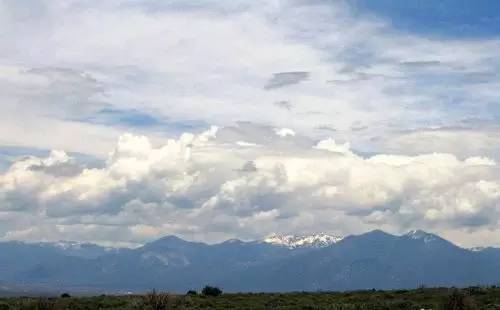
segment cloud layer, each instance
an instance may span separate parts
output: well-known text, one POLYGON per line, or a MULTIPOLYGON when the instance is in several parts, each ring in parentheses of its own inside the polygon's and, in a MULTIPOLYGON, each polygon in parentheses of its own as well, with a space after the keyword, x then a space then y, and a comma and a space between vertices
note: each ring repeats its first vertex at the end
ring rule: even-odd
POLYGON ((315 1, 205 1, 199 4, 189 4, 176 1, 142 1, 112 0, 104 3, 75 0, 67 1, 38 1, 32 2, 3 1, 0 5, 1 22, 0 61, 1 119, 0 142, 5 145, 65 150, 103 156, 105 151, 124 130, 159 136, 176 136, 185 129, 182 124, 233 126, 235 121, 245 121, 281 127, 289 127, 302 134, 318 138, 330 134, 318 128, 333 128, 337 139, 351 142, 354 148, 369 152, 385 152, 388 144, 394 153, 421 153, 422 145, 400 142, 408 130, 423 134, 430 129, 445 132, 426 136, 425 152, 442 151, 451 152, 461 156, 498 156, 497 144, 486 143, 484 150, 474 149, 477 139, 486 139, 492 128, 483 124, 498 124, 499 115, 497 90, 500 85, 498 48, 500 43, 497 37, 465 38, 424 36, 420 33, 397 32, 387 20, 372 14, 360 14, 347 2, 315 1), (102 118, 102 111, 140 111, 142 118, 102 118), (463 149, 449 142, 446 132, 449 127, 464 130, 463 149), (76 139, 52 137, 63 132, 71 132, 76 139), (96 147, 88 147, 74 141, 91 139, 96 147), (144 120, 155 120, 157 126, 144 126, 144 120), (163 122, 173 122, 173 126, 160 126, 163 122))
MULTIPOLYGON (((398 233, 415 227, 443 231, 456 241, 468 244, 459 238, 461 232, 468 231, 473 234, 490 233, 498 236, 500 188, 500 179, 495 161, 484 157, 472 157, 461 160, 452 154, 438 153, 410 156, 382 154, 364 158, 350 150, 349 145, 336 143, 333 139, 314 141, 298 136, 279 134, 280 130, 241 123, 241 127, 216 128, 197 134, 186 133, 161 145, 154 145, 146 136, 123 134, 103 166, 99 168, 86 168, 62 151, 53 151, 47 158, 30 157, 17 160, 0 178, 0 233, 4 239, 79 239, 116 244, 139 243, 168 234, 175 234, 190 238, 216 241, 232 237, 251 239, 263 237, 271 233, 309 232, 322 231, 340 234, 353 233, 379 227, 398 233)), ((487 241, 499 244, 500 238, 487 241)))
POLYGON ((26 1, 0 1, 0 239, 72 239, 114 243, 139 243, 170 232, 192 239, 214 241, 228 237, 259 238, 271 232, 304 233, 322 230, 342 235, 378 227, 395 232, 416 228, 430 229, 463 244, 481 244, 491 236, 498 236, 498 182, 500 99, 500 39, 489 30, 477 38, 396 28, 389 19, 353 5, 364 1, 211 1, 110 0, 105 2, 80 0, 44 0, 26 1), (222 129, 203 133, 212 124, 222 129))

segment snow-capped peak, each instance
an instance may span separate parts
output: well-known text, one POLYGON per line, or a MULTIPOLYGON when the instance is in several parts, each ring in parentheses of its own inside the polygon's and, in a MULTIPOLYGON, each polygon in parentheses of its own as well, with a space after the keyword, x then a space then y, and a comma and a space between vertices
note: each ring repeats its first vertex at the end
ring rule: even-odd
POLYGON ((54 246, 64 250, 71 249, 82 249, 80 248, 86 244, 82 242, 70 241, 58 241, 60 242, 52 243, 53 247, 54 246))
POLYGON ((436 240, 436 236, 434 235, 421 230, 413 230, 407 233, 409 234, 405 235, 412 239, 417 240, 423 240, 425 244, 433 241, 436 240))
POLYGON ((318 248, 325 247, 338 242, 344 238, 337 236, 333 236, 321 233, 321 234, 308 235, 304 236, 286 235, 281 235, 273 234, 264 239, 264 242, 271 244, 284 246, 292 249, 302 247, 313 247, 318 248))

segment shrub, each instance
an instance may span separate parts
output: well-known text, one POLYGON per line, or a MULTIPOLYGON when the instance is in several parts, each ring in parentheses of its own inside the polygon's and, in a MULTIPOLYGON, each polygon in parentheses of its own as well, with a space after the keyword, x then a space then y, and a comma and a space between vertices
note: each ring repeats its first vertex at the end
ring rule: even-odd
POLYGON ((42 310, 50 310, 54 309, 55 305, 55 301, 54 300, 46 299, 40 299, 38 300, 37 309, 42 310))
POLYGON ((141 309, 162 310, 167 309, 168 304, 170 299, 168 294, 166 293, 157 293, 154 289, 153 291, 144 296, 142 302, 141 309))
POLYGON ((470 296, 478 295, 485 295, 487 294, 487 290, 485 288, 477 286, 472 286, 474 287, 469 287, 467 290, 470 296))
POLYGON ((197 295, 198 294, 197 291, 193 290, 189 290, 186 294, 187 295, 197 295))
POLYGON ((452 294, 449 296, 447 301, 446 301, 444 309, 447 310, 476 310, 477 308, 471 297, 466 295, 458 290, 454 290, 452 294))
POLYGON ((205 286, 202 291, 202 294, 206 296, 218 296, 222 294, 222 290, 220 288, 216 287, 209 286, 205 286))
POLYGON ((55 305, 55 302, 46 298, 38 298, 36 299, 31 301, 27 304, 25 304, 19 308, 23 309, 44 310, 50 310, 54 309, 55 305))
POLYGON ((66 293, 63 293, 63 295, 62 293, 60 297, 63 298, 70 298, 71 297, 70 294, 66 293))

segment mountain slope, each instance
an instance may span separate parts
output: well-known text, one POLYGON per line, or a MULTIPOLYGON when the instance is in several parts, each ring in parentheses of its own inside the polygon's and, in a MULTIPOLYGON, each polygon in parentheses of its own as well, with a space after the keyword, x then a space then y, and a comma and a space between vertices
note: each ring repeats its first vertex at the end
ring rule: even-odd
POLYGON ((197 242, 189 242, 173 236, 168 236, 135 249, 108 250, 90 247, 90 251, 75 254, 75 248, 46 244, 27 244, 19 242, 0 243, 0 283, 39 285, 69 288, 91 288, 97 291, 121 290, 142 291, 155 288, 181 292, 208 284, 219 285, 226 291, 281 291, 304 290, 346 290, 378 288, 383 289, 410 288, 422 285, 433 286, 461 286, 500 283, 500 249, 486 248, 480 251, 463 249, 435 235, 420 231, 413 231, 403 236, 394 236, 381 231, 373 231, 362 235, 345 237, 341 240, 316 238, 289 238, 290 243, 286 244, 263 241, 246 242, 233 240, 211 245, 197 242), (330 244, 320 243, 328 239, 330 244))
POLYGON ((401 236, 393 236, 380 231, 374 231, 358 236, 349 236, 332 246, 303 254, 251 272, 248 282, 259 281, 254 285, 269 291, 294 290, 327 290, 382 289, 410 288, 422 285, 433 286, 463 286, 481 284, 496 284, 500 282, 500 262, 495 250, 488 253, 475 252, 460 248, 437 236, 419 231, 417 237, 414 232, 401 236), (265 274, 265 277, 256 279, 251 274, 265 274))

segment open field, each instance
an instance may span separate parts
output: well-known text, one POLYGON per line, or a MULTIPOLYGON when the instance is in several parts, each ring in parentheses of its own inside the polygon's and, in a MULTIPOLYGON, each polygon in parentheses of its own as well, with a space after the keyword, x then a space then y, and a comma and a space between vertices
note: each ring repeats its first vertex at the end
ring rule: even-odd
POLYGON ((48 309, 342 309, 346 310, 353 309, 438 309, 500 309, 500 288, 493 287, 483 288, 474 287, 457 291, 458 290, 444 288, 388 291, 364 291, 337 293, 333 292, 301 293, 262 293, 224 294, 214 297, 199 295, 175 295, 161 294, 141 296, 108 296, 56 298, 33 298, 24 297, 0 299, 0 310, 23 309, 43 310, 48 309))

